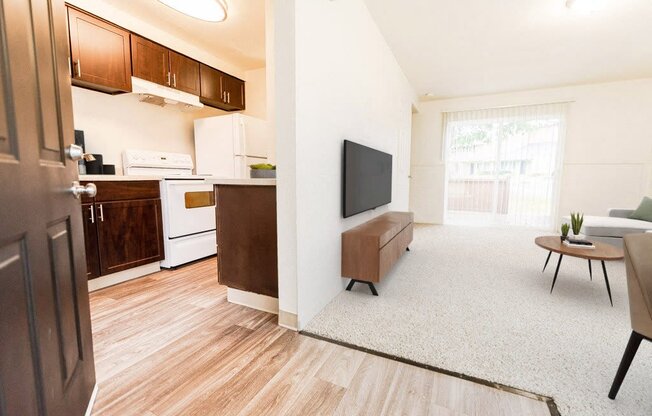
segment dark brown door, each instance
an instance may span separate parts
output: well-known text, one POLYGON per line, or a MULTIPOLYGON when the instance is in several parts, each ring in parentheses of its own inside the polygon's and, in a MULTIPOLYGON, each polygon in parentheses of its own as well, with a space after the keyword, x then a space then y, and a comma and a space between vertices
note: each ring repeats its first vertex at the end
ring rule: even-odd
POLYGON ((158 44, 131 33, 131 47, 133 76, 165 86, 171 86, 171 76, 169 70, 169 53, 168 49, 158 44))
POLYGON ((189 93, 195 95, 200 95, 199 67, 199 63, 196 61, 173 51, 169 51, 170 69, 172 76, 172 87, 189 93))
POLYGON ((98 222, 98 230, 101 273, 103 275, 158 261, 163 259, 163 232, 161 228, 161 206, 160 199, 95 203, 98 222))
POLYGON ((91 202, 86 204, 82 204, 82 215, 84 226, 84 233, 87 273, 87 278, 92 279, 100 276, 100 270, 99 251, 97 229, 97 218, 95 214, 95 206, 91 202))
POLYGON ((0 221, 0 414, 26 416, 44 414, 50 416, 83 415, 89 402, 95 381, 87 283, 85 269, 83 227, 79 200, 74 199, 68 189, 77 177, 76 163, 66 159, 64 149, 73 142, 72 107, 67 55, 66 10, 62 0, 13 0, 0 2, 0 199, 2 209, 0 221))
POLYGON ((73 84, 108 92, 131 92, 131 67, 130 36, 129 32, 102 20, 72 8, 68 8, 68 16, 73 84))

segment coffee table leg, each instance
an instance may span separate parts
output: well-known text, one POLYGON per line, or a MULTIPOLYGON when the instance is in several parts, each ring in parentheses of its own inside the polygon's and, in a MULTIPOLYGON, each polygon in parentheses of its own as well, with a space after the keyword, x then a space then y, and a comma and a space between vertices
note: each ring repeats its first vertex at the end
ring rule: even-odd
POLYGON ((547 257, 546 262, 545 261, 544 267, 542 271, 542 273, 546 271, 545 270, 552 254, 552 251, 549 251, 549 253, 547 257))
POLYGON ((606 267, 604 261, 601 261, 602 265, 603 272, 607 289, 611 305, 613 307, 612 295, 611 294, 606 267))
POLYGON ((563 258, 563 254, 560 254, 554 277, 553 280, 551 289, 550 293, 552 293, 558 274, 560 266, 561 263, 563 258))
POLYGON ((590 275, 590 279, 592 280, 592 264, 590 259, 589 258, 588 263, 590 275))

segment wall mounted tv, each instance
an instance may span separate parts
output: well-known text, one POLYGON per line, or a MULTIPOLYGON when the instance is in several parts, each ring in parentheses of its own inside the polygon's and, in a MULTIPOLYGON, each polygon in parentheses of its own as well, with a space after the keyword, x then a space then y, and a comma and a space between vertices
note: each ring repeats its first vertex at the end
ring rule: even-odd
POLYGON ((343 216, 346 218, 391 202, 392 186, 392 155, 350 141, 344 140, 343 181, 343 216))

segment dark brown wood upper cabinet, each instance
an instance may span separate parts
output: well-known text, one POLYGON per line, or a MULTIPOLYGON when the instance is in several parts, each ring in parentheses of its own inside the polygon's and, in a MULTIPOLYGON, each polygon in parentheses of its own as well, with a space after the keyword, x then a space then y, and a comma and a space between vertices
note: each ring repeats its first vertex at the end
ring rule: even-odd
POLYGON ((226 105, 235 110, 245 110, 245 82, 228 74, 224 74, 224 78, 226 105))
POLYGON ((195 95, 200 95, 200 75, 199 62, 177 53, 173 51, 169 51, 169 57, 172 87, 195 95))
POLYGON ((221 85, 222 79, 221 72, 205 65, 200 63, 200 101, 205 104, 211 106, 218 107, 223 104, 223 98, 221 85))
POLYGON ((133 76, 139 78, 165 86, 171 86, 170 72, 169 67, 169 50, 158 44, 134 34, 131 34, 131 47, 133 76))
POLYGON ((245 109, 245 96, 244 94, 245 82, 239 79, 215 69, 200 63, 201 85, 200 101, 204 104, 227 111, 236 111, 245 109))
POLYGON ((68 19, 70 42, 72 84, 109 93, 131 92, 131 58, 129 41, 130 33, 103 20, 69 7, 68 12, 68 19))

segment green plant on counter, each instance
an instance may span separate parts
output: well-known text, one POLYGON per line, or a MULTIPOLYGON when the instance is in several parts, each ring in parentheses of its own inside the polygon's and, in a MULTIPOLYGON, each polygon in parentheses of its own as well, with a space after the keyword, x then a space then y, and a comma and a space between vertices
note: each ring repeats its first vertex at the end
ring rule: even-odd
POLYGON ((261 164, 254 164, 250 165, 251 170, 252 169, 259 170, 276 170, 276 166, 271 164, 263 163, 259 163, 261 164))
POLYGON ((580 213, 571 213, 571 225, 573 232, 574 236, 575 235, 581 234, 580 233, 581 227, 582 229, 584 215, 580 213))
POLYGON ((565 223, 561 225, 561 231, 562 237, 567 237, 570 229, 570 225, 567 223, 565 223))

